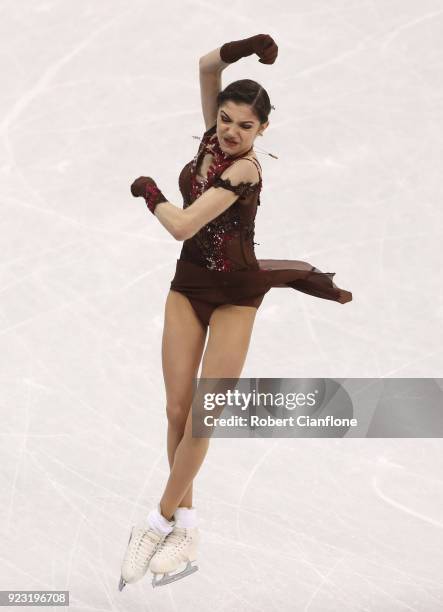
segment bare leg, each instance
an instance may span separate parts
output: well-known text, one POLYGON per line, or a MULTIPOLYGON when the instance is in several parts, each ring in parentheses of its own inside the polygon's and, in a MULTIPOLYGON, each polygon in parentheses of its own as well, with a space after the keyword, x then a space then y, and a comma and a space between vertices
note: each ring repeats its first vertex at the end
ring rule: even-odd
MULTIPOLYGON (((209 337, 203 360, 201 378, 236 378, 240 377, 249 346, 257 308, 250 306, 242 306, 226 305, 217 308, 211 316, 209 337)), ((174 461, 165 490, 160 502, 161 510, 164 517, 170 520, 199 470, 207 452, 209 444, 209 438, 192 438, 192 411, 189 409, 184 434, 175 452, 174 461)))
MULTIPOLYGON (((162 358, 163 374, 166 392, 168 425, 167 434, 167 450, 170 469, 173 465, 176 450, 183 436, 187 417, 192 403, 193 387, 193 380, 197 376, 206 338, 206 331, 199 321, 188 299, 181 293, 171 290, 168 294, 165 306, 164 328, 162 342, 162 358)), ((192 507, 192 481, 177 506, 192 507)))
MULTIPOLYGON (((168 457, 170 469, 172 469, 176 451, 183 436, 183 432, 178 432, 170 425, 168 425, 167 438, 167 443, 168 457)), ((178 507, 182 507, 191 508, 193 501, 193 483, 191 483, 182 499, 178 505, 178 507)))

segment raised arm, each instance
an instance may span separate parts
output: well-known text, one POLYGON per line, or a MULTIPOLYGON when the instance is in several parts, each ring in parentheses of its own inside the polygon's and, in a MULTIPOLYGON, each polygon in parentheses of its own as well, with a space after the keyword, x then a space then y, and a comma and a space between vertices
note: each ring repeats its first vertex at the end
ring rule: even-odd
POLYGON ((278 47, 270 36, 266 34, 259 34, 248 38, 229 42, 199 58, 199 72, 201 103, 205 125, 207 130, 216 123, 217 115, 217 103, 216 101, 218 94, 221 90, 221 73, 226 67, 242 58, 256 53, 259 58, 259 62, 266 64, 273 64, 278 54, 278 47))
POLYGON ((218 93, 221 91, 221 73, 229 64, 221 60, 220 55, 220 47, 199 58, 199 75, 201 104, 206 130, 213 126, 216 122, 217 116, 217 105, 216 101, 218 93))
MULTIPOLYGON (((167 200, 151 177, 140 177, 131 184, 131 192, 134 197, 144 197, 149 209, 176 240, 185 240, 193 236, 202 227, 227 209, 252 185, 257 184, 257 171, 251 164, 239 159, 223 172, 214 185, 203 193, 192 205, 183 210, 167 200)), ((277 57, 278 47, 268 34, 260 34, 249 38, 229 42, 201 57, 199 63, 202 109, 207 130, 217 122, 217 96, 221 87, 221 72, 230 64, 255 53, 262 64, 272 64, 277 57)))

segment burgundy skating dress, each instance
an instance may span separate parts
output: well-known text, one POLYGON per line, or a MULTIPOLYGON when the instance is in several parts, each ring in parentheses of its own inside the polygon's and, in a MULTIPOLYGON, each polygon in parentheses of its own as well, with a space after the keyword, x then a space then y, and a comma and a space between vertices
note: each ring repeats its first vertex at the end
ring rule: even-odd
POLYGON ((231 156, 220 149, 215 125, 204 133, 197 153, 193 159, 184 166, 179 177, 179 185, 184 201, 183 208, 187 208, 205 191, 211 187, 226 188, 240 196, 228 209, 204 226, 192 237, 184 241, 170 288, 187 296, 203 327, 207 327, 213 310, 223 304, 260 306, 265 294, 273 287, 290 287, 313 296, 334 301, 349 301, 353 295, 337 287, 331 280, 335 273, 322 272, 307 262, 292 260, 256 259, 254 248, 255 219, 262 185, 261 172, 255 159, 250 161, 256 165, 260 179, 257 183, 243 183, 233 186, 228 179, 222 179, 220 175, 236 160, 247 158, 231 156), (214 156, 204 181, 196 175, 206 152, 214 156))

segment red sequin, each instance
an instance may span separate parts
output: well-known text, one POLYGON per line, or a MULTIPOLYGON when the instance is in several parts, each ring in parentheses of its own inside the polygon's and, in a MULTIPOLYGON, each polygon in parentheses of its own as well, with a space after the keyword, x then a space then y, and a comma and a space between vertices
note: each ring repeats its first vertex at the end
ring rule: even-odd
POLYGON ((148 181, 146 185, 145 190, 145 200, 148 208, 154 215, 155 208, 158 203, 166 201, 166 200, 159 188, 152 182, 148 181))
MULTIPOLYGON (((247 250, 253 251, 255 225, 253 220, 248 223, 243 222, 239 208, 241 204, 237 201, 225 211, 202 228, 189 240, 193 241, 204 260, 205 265, 208 269, 220 271, 232 271, 238 266, 240 262, 232 262, 227 252, 230 241, 234 240, 248 242, 252 248, 247 250)), ((220 147, 216 134, 210 139, 208 135, 201 143, 200 147, 191 164, 191 193, 192 203, 208 189, 213 186, 229 189, 239 195, 240 200, 260 191, 262 186, 261 175, 257 184, 242 182, 237 185, 232 185, 229 179, 222 179, 220 175, 231 165, 236 158, 228 155, 220 147), (204 153, 211 153, 213 159, 208 169, 206 179, 202 180, 197 178, 197 164, 204 153)), ((259 194, 257 204, 259 204, 259 194)))

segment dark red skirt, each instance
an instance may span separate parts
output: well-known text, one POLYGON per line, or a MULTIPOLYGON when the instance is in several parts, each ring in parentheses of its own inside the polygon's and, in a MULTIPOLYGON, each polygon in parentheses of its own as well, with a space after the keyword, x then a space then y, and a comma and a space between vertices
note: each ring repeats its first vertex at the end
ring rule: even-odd
POLYGON ((244 303, 250 300, 259 304, 267 292, 274 287, 289 287, 319 298, 345 303, 352 300, 352 293, 337 287, 332 280, 335 273, 329 272, 322 272, 307 262, 292 260, 281 260, 265 259, 257 260, 258 267, 240 271, 233 271, 229 272, 210 270, 178 258, 174 277, 169 288, 184 294, 189 298, 204 301, 215 305, 244 303))

